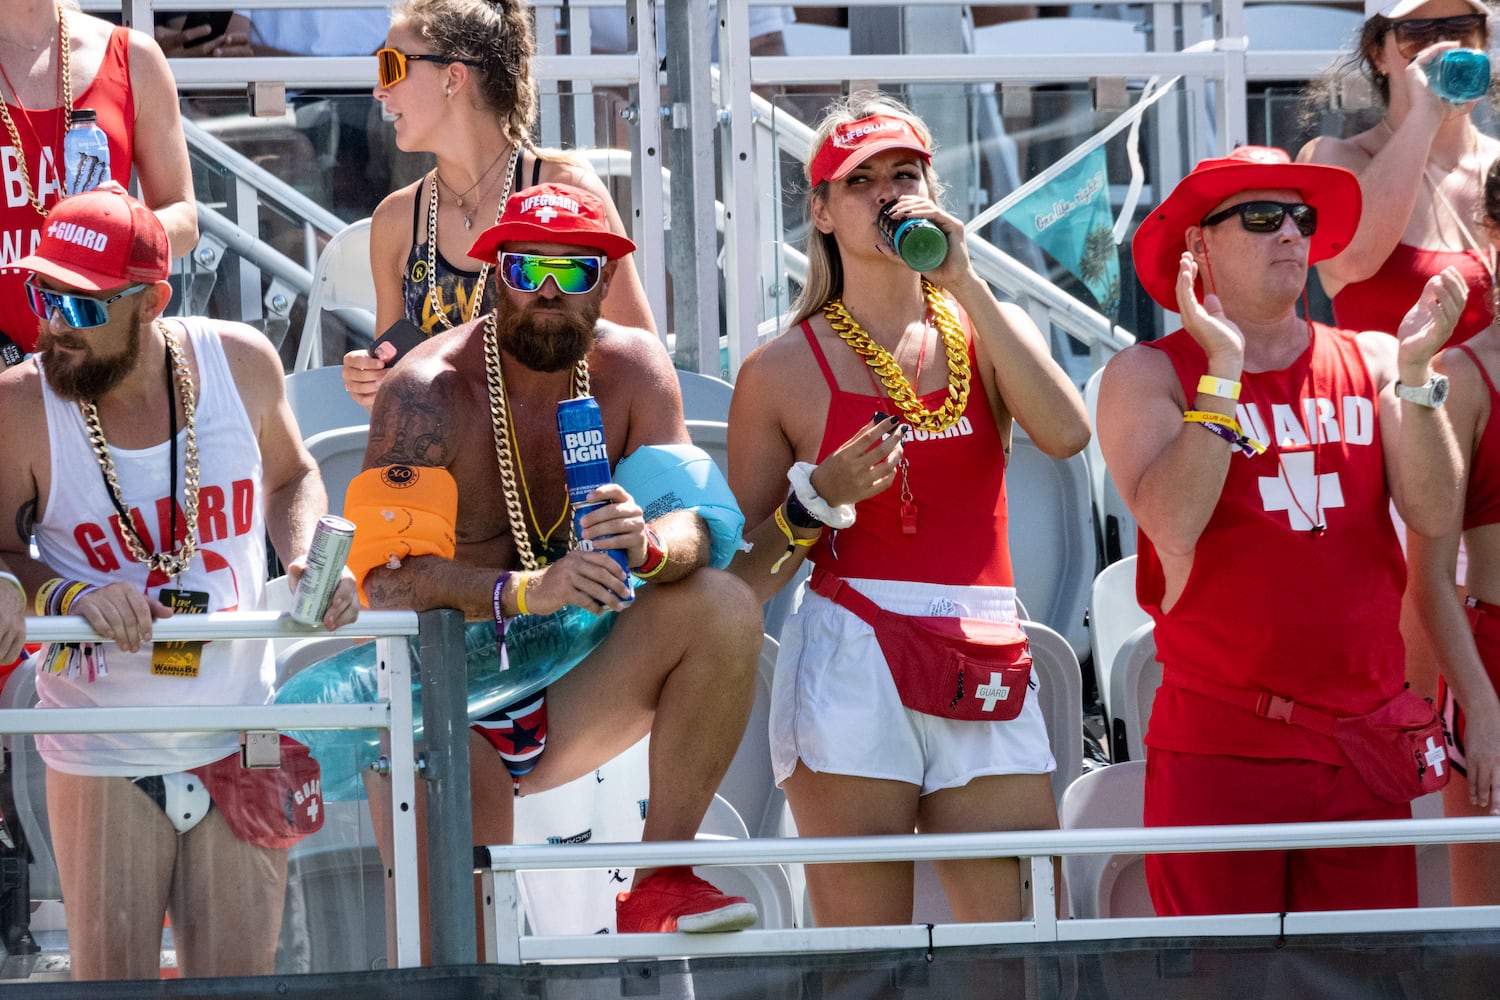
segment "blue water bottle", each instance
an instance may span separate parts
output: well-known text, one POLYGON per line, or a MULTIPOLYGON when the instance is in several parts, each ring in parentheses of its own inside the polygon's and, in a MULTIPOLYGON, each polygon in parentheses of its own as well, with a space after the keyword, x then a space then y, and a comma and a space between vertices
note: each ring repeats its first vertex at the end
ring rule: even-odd
POLYGON ((73 195, 92 190, 111 178, 110 155, 107 136, 97 124, 96 111, 80 107, 72 112, 72 124, 64 138, 64 191, 66 195, 73 195))
MULTIPOLYGON (((580 521, 584 515, 603 504, 599 502, 590 503, 586 499, 592 491, 612 480, 600 409, 594 398, 586 396, 559 401, 557 411, 557 420, 575 535, 579 540, 579 548, 591 550, 591 543, 584 540, 580 521)), ((629 582, 628 552, 623 549, 606 550, 627 572, 627 586, 629 582)))

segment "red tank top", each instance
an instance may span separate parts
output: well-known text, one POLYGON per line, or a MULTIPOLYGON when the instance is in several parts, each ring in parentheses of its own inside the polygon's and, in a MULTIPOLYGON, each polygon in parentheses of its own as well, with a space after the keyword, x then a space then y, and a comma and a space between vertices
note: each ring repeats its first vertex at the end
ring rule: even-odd
MULTIPOLYGON (((1157 552, 1144 532, 1140 534, 1137 591, 1141 606, 1152 615, 1164 676, 1150 719, 1147 745, 1179 751, 1257 757, 1298 757, 1338 764, 1346 760, 1329 738, 1187 691, 1173 681, 1179 671, 1192 671, 1226 685, 1270 691, 1337 715, 1365 714, 1397 694, 1404 680, 1404 654, 1398 626, 1405 567, 1389 514, 1375 383, 1350 332, 1317 325, 1309 349, 1285 370, 1245 373, 1236 416, 1247 435, 1270 444, 1263 456, 1233 455, 1219 502, 1196 544, 1193 566, 1182 594, 1168 613, 1160 609, 1165 582, 1157 552), (1328 528, 1320 538, 1307 529, 1320 519, 1328 528)), ((1167 353, 1188 397, 1207 366, 1203 349, 1182 331, 1146 346, 1167 353)))
POLYGON ((1449 265, 1457 267, 1468 284, 1469 290, 1465 307, 1446 346, 1459 344, 1486 327, 1492 320, 1489 297, 1492 280, 1487 264, 1476 251, 1428 250, 1399 243, 1376 274, 1365 280, 1345 286, 1331 301, 1337 327, 1352 331, 1377 330, 1395 333, 1405 315, 1416 302, 1427 281, 1449 265))
MULTIPOLYGON (((904 451, 912 500, 917 509, 915 534, 903 532, 900 473, 889 489, 858 504, 856 524, 837 533, 827 532, 809 553, 812 562, 844 578, 880 579, 965 586, 1015 586, 1009 552, 1004 457, 1000 436, 981 379, 974 377, 966 408, 953 427, 938 435, 908 429, 904 451)), ((820 462, 869 423, 876 411, 893 412, 895 408, 888 396, 842 392, 808 322, 801 325, 832 394, 818 458, 820 462)), ((928 411, 942 405, 946 388, 919 398, 928 411)), ((969 336, 969 361, 977 372, 973 343, 969 336)))
POLYGON ((1468 478, 1463 523, 1464 531, 1500 522, 1500 418, 1500 395, 1474 351, 1461 344, 1458 349, 1467 355, 1478 370, 1490 394, 1490 416, 1474 449, 1468 478))
MULTIPOLYGON (((22 284, 29 275, 8 265, 32 252, 40 240, 44 220, 31 205, 17 166, 17 152, 0 129, 0 179, 3 183, 3 197, 0 201, 0 330, 27 352, 34 349, 40 322, 28 305, 22 284)), ((100 67, 88 89, 74 96, 73 107, 95 109, 99 126, 106 134, 109 143, 112 178, 128 188, 133 154, 134 107, 129 74, 129 30, 119 26, 112 31, 100 67)), ((61 107, 33 111, 11 105, 11 113, 22 141, 27 172, 41 200, 49 209, 60 199, 63 185, 62 162, 63 115, 61 107)))

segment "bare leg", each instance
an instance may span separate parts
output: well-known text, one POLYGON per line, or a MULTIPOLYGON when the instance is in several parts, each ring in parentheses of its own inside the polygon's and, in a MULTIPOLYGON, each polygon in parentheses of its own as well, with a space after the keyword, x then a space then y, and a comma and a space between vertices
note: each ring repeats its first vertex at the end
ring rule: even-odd
POLYGON ((179 837, 178 863, 172 886, 170 905, 180 970, 185 977, 253 975, 274 974, 287 879, 287 850, 261 847, 236 839, 219 809, 214 809, 193 829, 179 837))
MULTIPOLYGON (((650 802, 643 836, 645 840, 692 840, 741 739, 750 710, 762 634, 760 610, 747 586, 727 573, 703 570, 681 582, 643 590, 635 605, 623 614, 605 642, 582 664, 549 688, 549 744, 536 770, 523 781, 523 792, 554 787, 589 772, 625 750, 650 731, 650 802)), ((637 884, 649 872, 637 870, 637 884)))
MULTIPOLYGON (((1463 906, 1500 904, 1500 844, 1455 843, 1448 846, 1453 904, 1463 906)), ((1445 816, 1487 816, 1487 812, 1471 805, 1468 796, 1468 785, 1466 776, 1455 774, 1443 791, 1445 816)))
MULTIPOLYGON (((909 783, 812 771, 800 762, 783 785, 801 836, 847 836, 911 834, 917 825, 919 787, 909 783)), ((816 921, 819 926, 844 926, 906 924, 912 921, 913 893, 913 866, 910 862, 807 865, 806 878, 816 921)))
POLYGON ((46 773, 49 820, 66 908, 72 980, 159 978, 161 937, 178 837, 159 807, 126 777, 79 777, 49 768, 46 773))
MULTIPOLYGON (((1050 776, 1044 773, 977 777, 962 787, 942 789, 921 798, 918 828, 923 833, 950 833, 1013 830, 1054 829, 1058 824, 1050 776)), ((1023 877, 1016 858, 958 859, 934 862, 956 920, 963 922, 1020 920, 1025 905, 1021 891, 1023 877)))

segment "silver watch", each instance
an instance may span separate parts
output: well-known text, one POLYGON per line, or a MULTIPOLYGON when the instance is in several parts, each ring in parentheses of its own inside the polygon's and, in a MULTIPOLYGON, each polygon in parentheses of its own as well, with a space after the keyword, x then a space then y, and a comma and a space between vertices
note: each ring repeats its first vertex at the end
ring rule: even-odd
POLYGON ((1398 398, 1429 408, 1438 408, 1444 405, 1449 391, 1449 381, 1446 375, 1434 374, 1424 385, 1409 388, 1398 381, 1395 385, 1395 393, 1398 398))

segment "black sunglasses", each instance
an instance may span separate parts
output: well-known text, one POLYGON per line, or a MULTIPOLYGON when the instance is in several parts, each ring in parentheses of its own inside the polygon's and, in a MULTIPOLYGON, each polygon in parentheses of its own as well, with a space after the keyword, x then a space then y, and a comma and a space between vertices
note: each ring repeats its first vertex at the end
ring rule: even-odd
POLYGON ((1393 21, 1391 26, 1402 58, 1410 59, 1423 49, 1440 41, 1449 40, 1464 42, 1483 38, 1483 29, 1487 20, 1484 15, 1475 13, 1439 18, 1418 18, 1393 21))
POLYGON ((1305 203, 1286 203, 1271 201, 1250 201, 1235 205, 1202 219, 1200 225, 1204 227, 1216 225, 1237 214, 1244 229, 1250 232, 1263 234, 1279 232, 1289 213, 1301 236, 1311 236, 1317 228, 1317 209, 1305 203))

